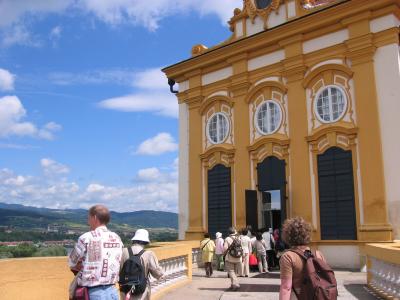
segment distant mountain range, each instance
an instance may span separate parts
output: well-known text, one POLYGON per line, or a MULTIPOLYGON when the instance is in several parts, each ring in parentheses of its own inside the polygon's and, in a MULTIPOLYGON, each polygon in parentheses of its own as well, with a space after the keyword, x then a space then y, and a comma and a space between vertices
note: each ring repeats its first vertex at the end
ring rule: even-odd
MULTIPOLYGON (((16 204, 12 204, 0 203, 0 226, 10 226, 22 228, 47 228, 48 225, 66 225, 69 227, 77 227, 86 226, 87 222, 87 217, 88 211, 81 209, 67 209, 65 210, 33 207, 16 204)), ((111 220, 110 225, 116 227, 139 228, 137 227, 150 228, 169 228, 178 229, 178 214, 169 212, 146 210, 141 211, 129 212, 122 213, 111 211, 111 220)))

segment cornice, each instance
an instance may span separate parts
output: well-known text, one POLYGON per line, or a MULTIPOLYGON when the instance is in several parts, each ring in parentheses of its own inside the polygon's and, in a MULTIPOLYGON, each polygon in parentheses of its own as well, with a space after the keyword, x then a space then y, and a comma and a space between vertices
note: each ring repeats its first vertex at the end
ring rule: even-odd
POLYGON ((276 144, 282 146, 289 146, 290 142, 290 139, 285 136, 279 136, 279 137, 276 135, 273 137, 269 136, 265 136, 261 138, 259 138, 256 142, 249 146, 247 148, 249 152, 257 151, 258 149, 266 144, 276 144))
POLYGON ((234 155, 236 150, 236 149, 231 146, 233 145, 227 144, 221 144, 223 145, 213 146, 211 147, 203 153, 199 155, 202 160, 206 159, 212 155, 218 152, 230 155, 234 155))
POLYGON ((324 127, 318 130, 314 133, 312 135, 308 136, 305 138, 307 142, 311 143, 315 143, 319 140, 326 135, 330 133, 343 133, 341 134, 356 136, 358 132, 358 128, 357 127, 353 127, 349 128, 335 125, 333 126, 329 125, 326 127, 324 127))

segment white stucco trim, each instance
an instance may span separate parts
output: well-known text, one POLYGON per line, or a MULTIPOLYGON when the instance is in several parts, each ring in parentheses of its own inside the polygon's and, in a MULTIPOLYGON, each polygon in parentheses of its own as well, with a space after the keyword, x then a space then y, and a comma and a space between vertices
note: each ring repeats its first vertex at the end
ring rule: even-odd
POLYGON ((258 81, 254 84, 254 88, 255 87, 260 84, 264 82, 271 81, 273 81, 281 83, 279 79, 279 77, 275 76, 270 77, 264 78, 258 81))
POLYGON ((248 61, 248 70, 251 71, 259 68, 277 63, 285 59, 285 54, 284 50, 280 50, 273 52, 260 56, 253 58, 248 61))
POLYGON ((317 209, 316 190, 315 177, 313 165, 313 160, 312 147, 313 146, 309 145, 309 160, 310 172, 311 188, 312 208, 312 221, 313 229, 315 229, 316 230, 318 226, 317 221, 317 209))
POLYGON ((358 139, 356 139, 357 147, 356 146, 357 163, 357 167, 356 165, 357 171, 357 179, 358 193, 359 211, 360 225, 364 225, 364 212, 363 199, 362 182, 362 178, 360 166, 360 156, 358 144, 358 139))
POLYGON ((370 31, 374 33, 386 30, 387 29, 400 26, 400 21, 395 15, 391 14, 389 15, 384 16, 371 20, 370 23, 370 31))
POLYGON ((202 166, 202 218, 203 228, 204 232, 208 232, 208 225, 206 222, 206 215, 207 209, 206 200, 207 202, 206 196, 207 192, 206 181, 206 173, 204 168, 202 166))
POLYGON ((202 84, 203 86, 228 78, 233 75, 233 71, 232 67, 228 67, 212 72, 202 75, 202 84))
POLYGON ((287 2, 287 8, 288 14, 288 18, 291 18, 296 17, 296 4, 294 0, 291 0, 287 2))
POLYGON ((179 131, 179 180, 178 178, 179 186, 178 196, 179 214, 179 239, 185 239, 185 233, 188 228, 189 222, 189 115, 187 103, 183 103, 179 105, 179 124, 180 122, 179 131))
POLYGON ((242 37, 244 33, 243 32, 243 21, 240 21, 236 22, 235 26, 235 30, 236 38, 238 38, 242 37))
POLYGON ((399 156, 400 150, 400 140, 396 132, 400 127, 400 119, 399 115, 400 111, 400 63, 399 48, 397 44, 392 44, 378 48, 374 57, 375 73, 377 89, 381 136, 384 169, 385 187, 389 220, 394 228, 395 238, 400 239, 400 221, 399 217, 400 213, 400 160, 399 156))
POLYGON ((236 183, 234 180, 233 187, 233 225, 236 229, 236 227, 237 221, 236 223, 237 217, 237 211, 236 194, 236 183))
POLYGON ((268 28, 272 28, 280 25, 286 22, 287 22, 287 18, 286 9, 285 5, 281 5, 279 8, 279 10, 270 14, 268 19, 267 26, 268 28))
POLYGON ((253 24, 250 18, 247 18, 246 20, 246 36, 250 36, 265 30, 264 27, 264 22, 261 18, 257 16, 254 20, 254 22, 253 24))
POLYGON ((347 29, 344 29, 339 31, 324 35, 320 37, 309 40, 304 42, 303 45, 303 53, 305 54, 313 52, 322 49, 338 44, 342 43, 348 39, 349 38, 349 34, 347 29))
POLYGON ((216 92, 215 92, 206 97, 203 101, 204 102, 209 99, 216 96, 224 96, 229 97, 229 95, 227 91, 218 91, 216 92))
POLYGON ((354 269, 360 269, 360 264, 361 260, 360 255, 360 251, 358 246, 346 245, 319 245, 317 249, 321 251, 331 267, 335 268, 354 269))
POLYGON ((333 64, 344 65, 342 59, 330 59, 332 60, 327 60, 319 63, 311 67, 308 71, 305 76, 306 76, 311 72, 319 67, 324 65, 333 64))
POLYGON ((179 88, 178 87, 179 92, 183 92, 189 89, 189 81, 187 80, 179 83, 178 82, 178 86, 179 88))

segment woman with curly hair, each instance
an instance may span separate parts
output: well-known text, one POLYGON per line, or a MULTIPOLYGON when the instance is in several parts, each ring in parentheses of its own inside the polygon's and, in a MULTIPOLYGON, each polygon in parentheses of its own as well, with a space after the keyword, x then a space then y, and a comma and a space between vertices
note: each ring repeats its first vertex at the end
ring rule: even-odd
MULTIPOLYGON (((291 219, 286 220, 283 226, 282 233, 283 241, 290 246, 290 251, 285 252, 280 259, 280 269, 281 271, 280 276, 281 280, 280 295, 280 300, 289 300, 297 299, 296 295, 300 295, 302 284, 304 280, 304 270, 306 263, 304 259, 294 251, 301 251, 303 254, 306 250, 311 251, 309 245, 311 241, 311 234, 312 228, 310 224, 300 217, 296 217, 291 219)), ((319 250, 315 252, 316 257, 325 261, 325 259, 319 250)))

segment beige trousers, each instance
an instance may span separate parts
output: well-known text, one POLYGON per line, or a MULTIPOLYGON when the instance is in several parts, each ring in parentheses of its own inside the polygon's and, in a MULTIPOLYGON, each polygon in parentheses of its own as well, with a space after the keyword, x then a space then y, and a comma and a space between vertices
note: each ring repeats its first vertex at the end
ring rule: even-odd
POLYGON ((225 268, 228 273, 229 277, 231 280, 231 286, 234 287, 239 287, 239 282, 236 273, 237 268, 241 267, 240 266, 240 263, 234 263, 227 261, 225 263, 225 268))
POLYGON ((249 254, 244 254, 240 269, 239 276, 249 276, 249 254))

